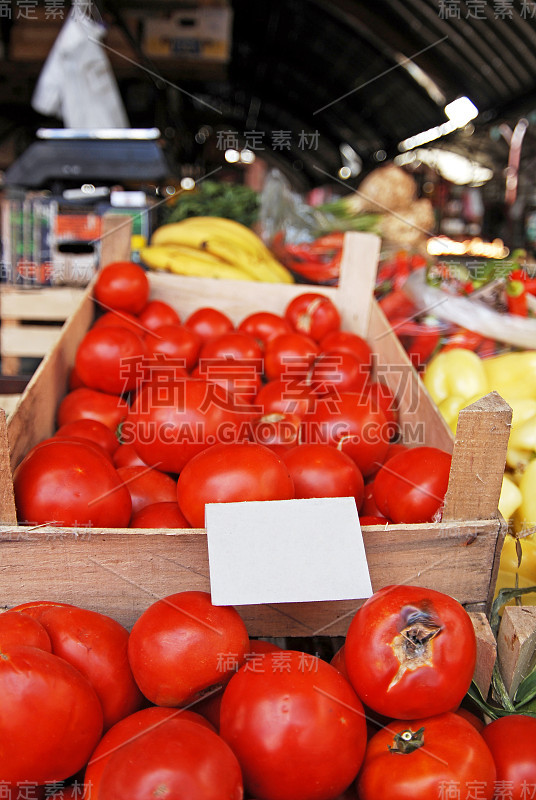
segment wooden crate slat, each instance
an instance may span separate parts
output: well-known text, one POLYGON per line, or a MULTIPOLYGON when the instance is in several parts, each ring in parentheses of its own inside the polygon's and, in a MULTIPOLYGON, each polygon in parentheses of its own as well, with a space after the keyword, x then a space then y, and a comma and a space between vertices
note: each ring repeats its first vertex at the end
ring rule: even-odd
POLYGON ((83 289, 71 287, 44 287, 36 289, 30 289, 6 286, 2 288, 0 303, 0 313, 2 320, 63 321, 76 309, 84 293, 83 289))
POLYGON ((0 354, 2 358, 11 357, 19 358, 30 357, 44 357, 60 339, 62 331, 60 326, 19 325, 15 324, 2 324, 0 347, 0 354))

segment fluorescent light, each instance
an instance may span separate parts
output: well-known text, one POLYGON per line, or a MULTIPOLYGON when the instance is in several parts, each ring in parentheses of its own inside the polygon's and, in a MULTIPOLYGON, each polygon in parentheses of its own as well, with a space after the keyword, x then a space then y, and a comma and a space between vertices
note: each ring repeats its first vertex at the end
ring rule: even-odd
POLYGON ((444 106, 444 111, 450 121, 455 124, 457 128, 463 127, 471 120, 478 116, 479 110, 468 97, 463 96, 444 106))
POLYGON ((399 167, 417 160, 428 165, 437 171, 446 179, 458 185, 469 185, 476 186, 481 185, 493 177, 493 171, 486 167, 457 153, 437 148, 421 148, 399 155, 394 160, 399 167))

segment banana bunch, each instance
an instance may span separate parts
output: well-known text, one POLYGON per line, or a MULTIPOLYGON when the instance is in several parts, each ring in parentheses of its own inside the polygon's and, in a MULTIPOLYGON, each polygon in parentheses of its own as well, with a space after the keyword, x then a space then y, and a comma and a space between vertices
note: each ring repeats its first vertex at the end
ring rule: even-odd
POLYGON ((148 246, 141 250, 141 258, 149 268, 172 272, 176 274, 236 280, 247 280, 278 283, 292 283, 293 279, 289 271, 276 260, 254 232, 240 223, 222 217, 191 217, 178 222, 165 225, 155 231, 148 246))

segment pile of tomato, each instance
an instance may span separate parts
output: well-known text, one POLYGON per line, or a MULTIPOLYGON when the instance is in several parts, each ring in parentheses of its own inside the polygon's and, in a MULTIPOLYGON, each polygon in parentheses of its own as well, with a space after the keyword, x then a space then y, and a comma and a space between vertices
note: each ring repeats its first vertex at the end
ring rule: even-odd
POLYGON ((254 800, 402 800, 431 800, 439 797, 528 798, 536 785, 535 717, 508 716, 488 725, 460 706, 470 684, 475 664, 476 644, 471 620, 461 605, 440 592, 411 586, 390 586, 379 591, 363 604, 351 621, 345 644, 330 663, 306 652, 282 649, 269 642, 250 640, 243 621, 234 608, 213 606, 208 593, 193 591, 177 593, 151 604, 128 631, 108 616, 71 605, 44 601, 26 603, 0 615, 0 783, 4 799, 109 800, 254 800), (510 794, 494 794, 508 786, 510 794))
POLYGON ((183 321, 169 304, 149 299, 149 285, 144 269, 128 262, 117 262, 100 271, 95 287, 96 321, 79 345, 68 392, 59 407, 56 434, 34 447, 15 471, 14 482, 19 520, 24 524, 89 525, 96 527, 203 527, 205 503, 353 495, 364 524, 425 522, 438 518, 448 482, 451 456, 432 447, 409 448, 398 442, 396 400, 386 384, 373 380, 371 347, 360 336, 342 330, 339 312, 329 297, 309 292, 292 299, 282 316, 263 311, 248 315, 237 327, 217 308, 200 308, 183 321))

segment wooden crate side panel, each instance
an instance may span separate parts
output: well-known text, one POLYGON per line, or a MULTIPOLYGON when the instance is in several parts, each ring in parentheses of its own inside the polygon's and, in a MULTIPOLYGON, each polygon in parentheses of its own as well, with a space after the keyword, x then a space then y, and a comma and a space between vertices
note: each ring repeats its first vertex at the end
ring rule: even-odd
POLYGON ((56 410, 67 390, 69 370, 73 364, 76 351, 81 340, 90 326, 94 316, 94 305, 88 288, 84 294, 81 304, 63 327, 61 337, 47 358, 43 360, 31 379, 19 403, 8 422, 8 433, 11 455, 11 464, 13 471, 31 447, 45 438, 52 435, 55 429, 56 410))
POLYGON ((7 432, 6 416, 4 411, 0 408, 0 518, 4 524, 11 525, 17 525, 17 519, 11 468, 9 454, 9 448, 7 432))
POLYGON ((39 289, 26 289, 10 287, 3 287, 1 295, 1 320, 26 320, 59 321, 65 320, 77 307, 81 301, 84 294, 84 289, 69 287, 43 287, 39 289))
MULTIPOLYGON (((5 605, 11 606, 35 598, 72 603, 106 613, 129 627, 152 602, 175 592, 190 589, 209 591, 208 551, 205 531, 144 531, 134 530, 48 529, 44 531, 7 527, 0 530, 0 577, 5 605)), ((491 563, 499 527, 497 520, 479 524, 462 523, 458 526, 434 525, 403 526, 391 529, 371 528, 364 530, 364 539, 374 591, 387 585, 401 583, 428 586, 455 596, 462 603, 483 605, 488 593, 491 563)), ((344 635, 360 600, 335 601, 239 607, 251 635, 264 636, 344 635)))

